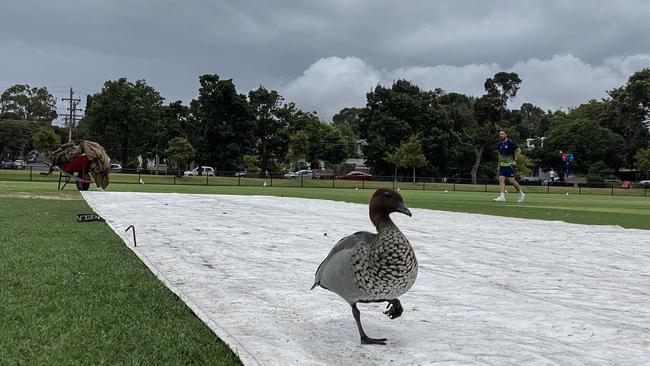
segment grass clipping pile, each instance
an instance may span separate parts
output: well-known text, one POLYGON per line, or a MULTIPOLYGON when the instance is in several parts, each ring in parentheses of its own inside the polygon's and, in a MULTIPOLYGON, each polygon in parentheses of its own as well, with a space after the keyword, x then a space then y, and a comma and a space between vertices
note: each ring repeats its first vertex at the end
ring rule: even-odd
POLYGON ((54 166, 62 167, 76 156, 85 154, 90 162, 90 172, 98 188, 106 189, 109 184, 110 159, 103 147, 96 142, 85 140, 74 140, 64 144, 51 154, 51 162, 50 173, 54 166))

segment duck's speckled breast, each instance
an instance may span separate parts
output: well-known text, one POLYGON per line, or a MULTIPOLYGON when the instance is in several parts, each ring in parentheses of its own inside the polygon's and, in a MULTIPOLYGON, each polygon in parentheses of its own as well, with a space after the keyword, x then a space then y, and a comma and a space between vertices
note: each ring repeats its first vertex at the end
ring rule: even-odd
POLYGON ((358 247, 356 252, 352 257, 352 263, 356 280, 360 288, 365 291, 370 298, 361 300, 385 300, 397 298, 410 289, 417 278, 418 266, 414 251, 410 243, 397 227, 393 225, 388 225, 379 229, 378 235, 373 243, 358 247))

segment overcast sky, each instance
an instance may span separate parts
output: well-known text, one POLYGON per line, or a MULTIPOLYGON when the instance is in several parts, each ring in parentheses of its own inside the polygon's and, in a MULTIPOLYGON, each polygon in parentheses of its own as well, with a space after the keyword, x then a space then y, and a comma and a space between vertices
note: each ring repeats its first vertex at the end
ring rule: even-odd
POLYGON ((500 71, 517 72, 523 81, 519 93, 510 107, 517 108, 526 101, 551 110, 576 106, 589 100, 606 97, 606 91, 623 85, 631 74, 650 65, 650 5, 646 0, 605 1, 441 0, 437 1, 353 0, 239 0, 227 1, 205 0, 180 1, 166 0, 2 0, 0 7, 0 92, 15 84, 47 87, 59 100, 59 113, 65 113, 65 106, 60 100, 72 85, 81 98, 100 91, 105 81, 126 77, 131 81, 143 79, 161 93, 166 102, 180 100, 187 104, 198 95, 198 76, 217 73, 222 79, 233 79, 239 92, 244 94, 260 85, 276 91, 305 111, 315 111, 325 121, 344 107, 365 105, 365 94, 378 84, 390 86, 395 79, 407 79, 425 89, 441 88, 446 91, 481 96, 485 79, 500 71))

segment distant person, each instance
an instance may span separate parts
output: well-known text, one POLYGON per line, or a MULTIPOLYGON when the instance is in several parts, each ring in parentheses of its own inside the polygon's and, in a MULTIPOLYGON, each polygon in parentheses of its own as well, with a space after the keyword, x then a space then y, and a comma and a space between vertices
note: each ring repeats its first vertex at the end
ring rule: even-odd
POLYGON ((554 171, 553 168, 551 168, 548 173, 549 173, 549 183, 552 184, 556 181, 555 180, 556 176, 554 171))
POLYGON ((508 177, 509 181, 515 188, 519 194, 518 202, 524 202, 525 194, 521 189, 520 185, 515 181, 515 168, 517 159, 520 157, 521 150, 515 142, 509 139, 507 134, 504 130, 499 132, 500 143, 498 144, 499 160, 498 168, 499 172, 499 185, 500 193, 498 197, 493 200, 497 202, 506 202, 505 193, 505 178, 508 177))

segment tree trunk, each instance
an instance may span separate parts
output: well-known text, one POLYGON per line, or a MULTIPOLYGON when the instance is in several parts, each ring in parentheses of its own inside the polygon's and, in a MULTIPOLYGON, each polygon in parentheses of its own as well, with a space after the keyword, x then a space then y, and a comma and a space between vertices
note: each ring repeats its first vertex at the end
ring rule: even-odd
POLYGON ((264 172, 268 171, 268 162, 267 147, 267 143, 265 139, 262 139, 261 143, 260 154, 260 171, 258 176, 261 178, 266 177, 264 172))
POLYGON ((397 164, 395 165, 394 178, 394 182, 397 182, 396 178, 397 174, 397 164))
POLYGON ((482 156, 484 150, 484 146, 480 146, 479 148, 475 147, 474 149, 476 157, 475 156, 475 161, 472 167, 471 174, 472 183, 477 185, 477 172, 481 162, 482 156))
POLYGON ((416 169, 414 165, 413 170, 413 183, 416 183, 416 169))

